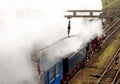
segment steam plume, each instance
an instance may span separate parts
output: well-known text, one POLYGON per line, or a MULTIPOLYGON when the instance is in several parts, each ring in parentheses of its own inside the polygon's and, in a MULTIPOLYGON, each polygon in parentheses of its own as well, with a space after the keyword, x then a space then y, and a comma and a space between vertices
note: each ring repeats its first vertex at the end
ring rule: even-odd
MULTIPOLYGON (((0 84, 37 84, 37 78, 34 77, 37 73, 37 71, 31 59, 31 53, 35 47, 33 46, 37 46, 39 50, 40 49, 41 49, 57 40, 66 36, 67 36, 66 32, 67 24, 68 24, 67 19, 64 18, 64 12, 65 10, 74 9, 92 9, 96 8, 97 9, 101 9, 101 1, 99 0, 76 0, 78 1, 72 0, 1 0, 0 3, 0 55, 0 84)), ((61 57, 70 52, 72 52, 76 50, 80 47, 80 45, 89 40, 95 35, 99 33, 97 31, 101 30, 100 35, 102 31, 100 21, 97 19, 90 23, 84 23, 83 19, 72 19, 72 24, 71 35, 81 34, 80 35, 80 37, 78 37, 67 39, 61 43, 58 44, 42 52, 47 53, 46 56, 53 59, 59 57, 61 57), (89 25, 89 28, 84 25, 89 25)), ((42 53, 41 55, 38 55, 41 57, 42 53)))

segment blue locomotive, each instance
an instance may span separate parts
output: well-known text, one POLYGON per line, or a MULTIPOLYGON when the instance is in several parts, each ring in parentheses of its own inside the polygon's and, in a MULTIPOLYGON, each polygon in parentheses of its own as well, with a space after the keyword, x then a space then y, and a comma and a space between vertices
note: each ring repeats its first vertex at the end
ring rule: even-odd
POLYGON ((44 72, 41 72, 40 79, 40 84, 67 84, 67 83, 75 74, 78 70, 84 66, 88 59, 90 59, 91 56, 93 56, 94 52, 98 51, 101 47, 101 46, 103 39, 101 38, 98 39, 97 37, 95 38, 89 42, 88 42, 86 46, 85 46, 81 49, 77 50, 77 51, 70 54, 66 56, 64 57, 66 58, 59 59, 59 61, 55 64, 48 70, 44 72))

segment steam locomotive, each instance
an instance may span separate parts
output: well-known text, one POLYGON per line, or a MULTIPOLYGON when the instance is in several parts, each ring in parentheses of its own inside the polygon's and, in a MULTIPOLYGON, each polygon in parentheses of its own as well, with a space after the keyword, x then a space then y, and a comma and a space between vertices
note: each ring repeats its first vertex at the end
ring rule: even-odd
POLYGON ((78 49, 77 51, 70 54, 66 56, 62 59, 61 59, 53 66, 48 70, 44 72, 41 73, 40 78, 40 84, 67 84, 70 79, 74 76, 77 71, 79 71, 83 66, 84 68, 84 66, 87 61, 88 60, 92 57, 95 52, 100 50, 101 49, 101 45, 104 39, 104 37, 99 38, 97 37, 96 37, 93 39, 84 46, 83 47, 82 49, 78 49))

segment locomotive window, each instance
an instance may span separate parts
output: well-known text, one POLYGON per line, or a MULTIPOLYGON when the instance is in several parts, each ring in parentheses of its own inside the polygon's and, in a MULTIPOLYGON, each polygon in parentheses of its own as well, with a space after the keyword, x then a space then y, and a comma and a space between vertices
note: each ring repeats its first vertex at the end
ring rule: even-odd
POLYGON ((56 75, 57 77, 60 73, 60 64, 57 64, 56 67, 56 75))
POLYGON ((42 76, 40 80, 40 84, 47 84, 47 74, 46 74, 42 75, 42 76))
POLYGON ((50 82, 54 80, 55 75, 54 70, 54 68, 53 68, 49 71, 50 81, 50 82))

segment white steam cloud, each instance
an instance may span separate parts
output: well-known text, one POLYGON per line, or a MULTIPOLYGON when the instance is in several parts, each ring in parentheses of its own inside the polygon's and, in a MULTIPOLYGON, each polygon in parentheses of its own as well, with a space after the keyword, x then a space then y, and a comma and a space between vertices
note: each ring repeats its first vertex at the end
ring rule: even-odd
MULTIPOLYGON (((37 74, 37 70, 35 71, 32 60, 31 59, 31 53, 33 50, 35 45, 37 48, 41 49, 59 39, 67 36, 67 28, 68 20, 64 18, 64 12, 65 10, 80 9, 100 9, 102 8, 101 4, 101 0, 50 0, 1 0, 0 3, 0 55, 0 84, 37 84, 36 77, 35 79, 34 74, 37 74)), ((78 49, 80 45, 89 40, 95 35, 98 35, 102 33, 101 25, 101 21, 97 19, 95 19, 91 22, 85 19, 72 19, 71 30, 71 35, 81 34, 80 35, 80 36, 64 40, 63 42, 56 45, 44 51, 45 52, 50 55, 49 58, 56 58, 56 56, 60 57, 65 55, 78 49)))

